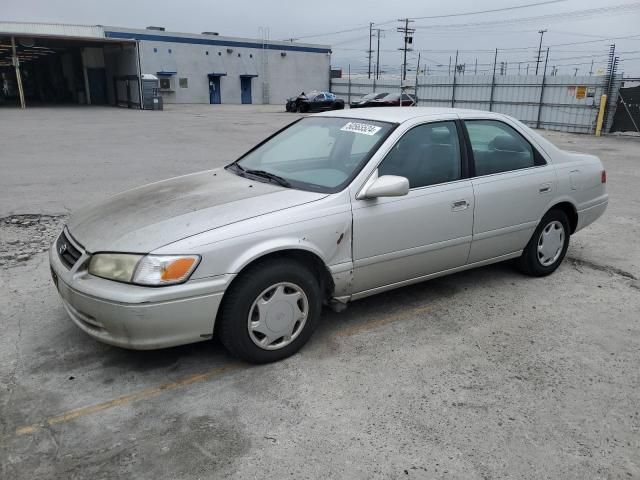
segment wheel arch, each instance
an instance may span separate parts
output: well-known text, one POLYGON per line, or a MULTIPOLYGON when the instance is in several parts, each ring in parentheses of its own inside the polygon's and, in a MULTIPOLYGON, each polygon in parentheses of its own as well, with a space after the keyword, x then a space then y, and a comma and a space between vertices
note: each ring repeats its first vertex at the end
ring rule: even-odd
MULTIPOLYGON (((295 247, 282 247, 282 248, 266 251, 251 257, 242 264, 237 273, 225 290, 222 300, 223 303, 226 296, 240 277, 249 270, 262 264, 271 261, 284 258, 293 259, 306 266, 309 266, 312 271, 320 281, 320 286, 323 292, 323 304, 331 298, 335 287, 332 275, 322 258, 315 252, 310 249, 295 247)), ((218 323, 220 313, 223 309, 219 307, 214 325, 218 323)))
POLYGON ((545 214, 552 210, 559 210, 566 214, 569 221, 570 227, 570 234, 575 233, 578 223, 578 213, 576 208, 574 204, 567 200, 556 203, 549 208, 545 214))

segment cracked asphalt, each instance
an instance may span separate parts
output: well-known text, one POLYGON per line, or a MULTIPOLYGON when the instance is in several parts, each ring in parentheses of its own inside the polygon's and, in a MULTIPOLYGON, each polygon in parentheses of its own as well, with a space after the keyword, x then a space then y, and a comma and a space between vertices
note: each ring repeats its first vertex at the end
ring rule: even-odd
POLYGON ((0 479, 162 478, 297 478, 617 479, 640 478, 640 214, 640 140, 541 132, 562 148, 598 154, 606 165, 611 203, 604 217, 572 238, 566 261, 553 276, 537 280, 523 276, 503 263, 392 291, 354 303, 341 314, 326 311, 313 338, 299 354, 276 364, 252 367, 233 360, 215 341, 153 352, 127 351, 97 343, 75 327, 66 317, 50 279, 45 248, 74 208, 133 186, 227 163, 274 130, 297 118, 271 106, 169 106, 165 112, 144 112, 107 108, 36 108, 26 111, 4 110, 0 119, 2 166, 0 184, 0 479))

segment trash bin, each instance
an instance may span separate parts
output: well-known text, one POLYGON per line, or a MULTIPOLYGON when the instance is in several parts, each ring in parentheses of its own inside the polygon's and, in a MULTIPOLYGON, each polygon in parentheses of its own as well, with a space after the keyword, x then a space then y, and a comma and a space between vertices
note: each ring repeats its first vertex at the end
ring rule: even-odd
POLYGON ((153 103, 153 110, 163 110, 163 98, 161 95, 158 95, 154 96, 152 101, 153 103))

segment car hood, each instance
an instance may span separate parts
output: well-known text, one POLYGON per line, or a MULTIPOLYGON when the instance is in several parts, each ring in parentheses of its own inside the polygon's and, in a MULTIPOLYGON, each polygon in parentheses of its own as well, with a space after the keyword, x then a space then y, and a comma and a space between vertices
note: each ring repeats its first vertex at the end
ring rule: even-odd
POLYGON ((112 251, 147 253, 163 246, 193 235, 254 217, 321 199, 326 194, 290 189, 241 177, 222 169, 217 169, 183 176, 151 184, 123 192, 108 199, 80 210, 70 218, 67 227, 73 238, 89 252, 112 251))

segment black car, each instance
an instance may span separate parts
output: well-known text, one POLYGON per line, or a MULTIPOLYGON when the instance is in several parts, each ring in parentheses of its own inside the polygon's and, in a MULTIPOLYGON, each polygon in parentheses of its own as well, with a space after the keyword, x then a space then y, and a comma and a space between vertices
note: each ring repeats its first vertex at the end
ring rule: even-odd
POLYGON ((376 106, 375 101, 383 98, 387 96, 388 92, 377 93, 373 92, 375 93, 370 93, 365 95, 360 99, 351 103, 349 108, 363 108, 372 106, 376 106))
MULTIPOLYGON (((378 100, 375 100, 371 106, 400 106, 400 93, 392 93, 378 100)), ((412 94, 402 93, 402 106, 413 106, 417 105, 416 97, 412 94)))
POLYGON ((344 109, 344 100, 338 99, 333 93, 327 92, 311 92, 306 95, 303 91, 299 96, 288 99, 286 105, 286 111, 291 112, 305 112, 344 109))

